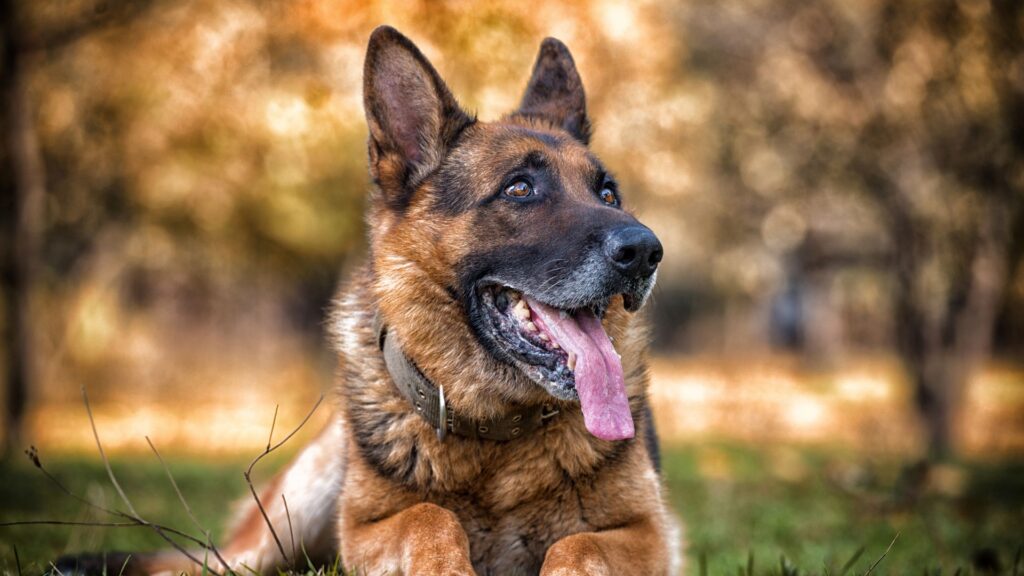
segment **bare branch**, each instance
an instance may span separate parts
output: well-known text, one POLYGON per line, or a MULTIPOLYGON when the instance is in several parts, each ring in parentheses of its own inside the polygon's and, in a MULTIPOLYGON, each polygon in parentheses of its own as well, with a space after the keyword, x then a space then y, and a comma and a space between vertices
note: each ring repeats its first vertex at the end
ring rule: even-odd
POLYGON ((120 511, 106 508, 98 505, 89 500, 75 494, 67 488, 43 466, 38 454, 38 450, 35 446, 32 446, 24 452, 36 468, 40 470, 58 489, 68 496, 90 507, 110 515, 128 517, 128 515, 120 511))
MULTIPOLYGON (((93 432, 99 452, 112 483, 130 512, 130 516, 140 522, 149 526, 164 540, 199 566, 203 567, 216 576, 220 576, 218 572, 211 569, 187 550, 167 535, 163 527, 145 521, 138 515, 125 493, 116 479, 102 446, 95 423, 84 384, 81 388, 83 398, 91 428, 93 432)), ((199 542, 204 549, 208 549, 207 545, 195 537, 188 537, 193 541, 199 542)))
POLYGON ((118 482, 114 474, 103 449, 100 441, 88 398, 84 384, 81 388, 81 390, 85 407, 98 450, 109 477, 113 485, 128 508, 129 512, 134 516, 138 517, 137 513, 118 482))
MULTIPOLYGON (((272 523, 269 518, 251 479, 251 473, 256 464, 264 457, 280 447, 298 432, 309 420, 318 408, 324 399, 324 395, 322 393, 317 401, 308 413, 295 429, 294 429, 279 442, 271 446, 269 442, 267 448, 252 461, 245 472, 244 477, 247 484, 261 514, 283 558, 287 562, 291 562, 272 523)), ((275 414, 274 421, 276 422, 277 409, 275 409, 275 414)))
MULTIPOLYGON (((192 520, 206 537, 205 541, 183 531, 144 520, 138 515, 116 478, 101 443, 86 391, 83 385, 82 394, 90 424, 100 455, 112 483, 131 513, 100 506, 72 492, 44 467, 35 446, 31 446, 25 453, 36 468, 62 492, 73 499, 101 512, 124 519, 125 522, 66 521, 54 520, 26 520, 0 523, 0 527, 35 525, 52 525, 106 527, 146 527, 152 530, 179 552, 214 576, 222 576, 167 535, 169 534, 182 538, 214 554, 229 574, 237 574, 223 558, 213 543, 209 531, 203 528, 185 499, 164 460, 147 435, 146 440, 163 467, 182 504, 192 520)), ((275 444, 271 444, 278 411, 276 407, 268 447, 250 463, 244 474, 249 489, 285 561, 290 560, 262 504, 251 480, 251 474, 256 464, 265 457, 282 446, 303 428, 319 407, 325 397, 322 393, 317 401, 296 428, 275 444)), ((287 501, 282 493, 282 498, 289 527, 293 556, 295 552, 294 530, 287 501)))
POLYGON ((279 448, 283 445, 302 429, 318 408, 324 399, 324 395, 321 393, 317 401, 298 426, 279 442, 266 450, 264 453, 259 455, 250 465, 248 470, 251 471, 255 464, 265 456, 279 448))
POLYGON ((275 410, 268 438, 267 446, 266 450, 269 451, 272 443, 273 435, 279 410, 279 404, 275 405, 275 410))
POLYGON ((144 436, 151 449, 161 464, 166 474, 180 501, 190 518, 198 529, 205 535, 208 548, 214 555, 229 574, 235 574, 230 566, 222 556, 213 542, 210 531, 203 526, 193 512, 179 488, 169 468, 164 460, 149 437, 144 436))
POLYGON ((32 520, 16 521, 0 522, 0 527, 8 527, 38 525, 71 526, 102 527, 145 527, 145 524, 134 522, 108 522, 86 521, 72 521, 50 520, 47 519, 43 520, 32 520))
POLYGON ((293 557, 297 557, 292 521, 289 510, 287 501, 284 493, 282 492, 281 496, 285 511, 288 524, 291 543, 291 548, 293 557))
POLYGON ((204 542, 189 534, 170 527, 154 524, 118 510, 106 508, 98 505, 72 492, 47 470, 42 463, 37 450, 35 446, 31 446, 25 453, 36 468, 62 492, 71 498, 89 507, 106 514, 126 519, 134 525, 145 526, 156 526, 168 533, 181 537, 201 546, 205 546, 204 542))

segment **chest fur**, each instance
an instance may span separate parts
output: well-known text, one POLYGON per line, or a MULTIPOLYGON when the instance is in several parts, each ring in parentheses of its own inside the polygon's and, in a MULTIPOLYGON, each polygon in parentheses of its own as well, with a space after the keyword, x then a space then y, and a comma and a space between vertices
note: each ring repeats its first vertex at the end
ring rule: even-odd
POLYGON ((634 509, 620 500, 626 494, 617 488, 621 478, 640 473, 633 453, 642 448, 642 442, 594 443, 584 431, 578 436, 571 414, 566 419, 514 443, 478 442, 449 437, 443 444, 431 434, 423 434, 414 420, 408 423, 411 429, 394 436, 388 450, 409 464, 397 474, 378 469, 358 446, 352 446, 350 468, 359 472, 346 481, 343 498, 350 513, 360 508, 367 519, 386 517, 415 502, 432 502, 454 512, 468 535, 474 564, 479 574, 536 574, 550 545, 567 535, 617 525, 628 520, 634 509))

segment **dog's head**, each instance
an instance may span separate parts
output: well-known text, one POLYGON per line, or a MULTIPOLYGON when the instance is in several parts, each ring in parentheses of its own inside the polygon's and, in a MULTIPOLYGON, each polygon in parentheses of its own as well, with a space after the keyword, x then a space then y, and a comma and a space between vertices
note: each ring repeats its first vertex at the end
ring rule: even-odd
POLYGON ((445 385, 452 403, 467 411, 491 398, 524 402, 554 398, 582 402, 589 429, 603 437, 625 437, 623 368, 608 335, 625 337, 631 314, 640 308, 651 291, 663 249, 655 235, 625 210, 618 185, 606 167, 588 149, 590 129, 582 83, 569 50, 555 38, 543 42, 519 109, 496 122, 481 122, 462 110, 435 69, 410 41, 392 28, 380 27, 371 36, 365 65, 364 101, 369 128, 369 166, 375 186, 370 211, 375 293, 383 317, 398 333, 407 352, 426 374, 445 385), (593 428, 589 423, 604 418, 607 424, 593 428))

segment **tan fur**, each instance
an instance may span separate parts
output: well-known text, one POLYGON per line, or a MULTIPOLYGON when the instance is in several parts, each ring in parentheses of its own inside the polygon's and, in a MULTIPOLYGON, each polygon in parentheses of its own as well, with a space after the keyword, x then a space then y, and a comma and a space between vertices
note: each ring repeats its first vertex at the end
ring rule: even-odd
MULTIPOLYGON (((518 369, 495 358, 478 340, 457 297, 460 263, 476 254, 559 237, 593 210, 603 210, 587 182, 594 162, 584 143, 589 135, 578 78, 567 88, 574 91, 549 102, 527 97, 532 107, 549 115, 517 113, 493 123, 475 122, 460 112, 438 76, 405 38, 389 30, 375 33, 367 60, 367 105, 371 131, 370 170, 376 183, 368 219, 372 258, 339 294, 330 325, 340 364, 335 423, 268 486, 262 497, 277 532, 292 553, 280 494, 287 496, 299 548, 340 552, 344 565, 363 574, 665 574, 679 570, 680 532, 665 504, 662 485, 643 440, 647 432, 647 331, 637 315, 624 311, 621 296, 613 299, 603 323, 622 359, 637 438, 614 442, 599 440, 586 430, 578 403, 557 401, 518 369), (377 312, 425 377, 443 386, 450 408, 472 419, 504 416, 522 408, 553 402, 560 414, 527 437, 503 443, 450 435, 442 441, 392 384, 377 343, 374 319, 377 312), (532 212, 529 221, 511 207, 482 220, 471 206, 484 201, 514 163, 532 151, 547 157, 567 196, 558 209, 532 212), (473 182, 461 210, 437 208, 436 169, 444 162, 473 182), (411 140, 392 124, 408 121, 388 103, 396 76, 428 94, 412 97, 410 117, 426 132, 411 140)), ((244 564, 266 574, 284 563, 260 515, 250 506, 225 550, 236 570, 244 564)), ((566 66, 567 52, 546 41, 538 66, 566 66)))

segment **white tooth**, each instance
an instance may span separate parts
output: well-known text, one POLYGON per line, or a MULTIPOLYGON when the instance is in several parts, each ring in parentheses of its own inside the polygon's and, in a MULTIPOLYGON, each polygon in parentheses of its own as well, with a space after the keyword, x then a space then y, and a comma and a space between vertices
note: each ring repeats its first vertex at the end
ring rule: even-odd
POLYGON ((528 320, 531 316, 530 311, 527 305, 524 300, 519 300, 513 308, 513 314, 519 321, 528 320))
POLYGON ((561 347, 558 342, 554 341, 552 341, 551 345, 553 349, 557 350, 560 349, 561 349, 561 347))
POLYGON ((569 352, 568 358, 567 365, 569 369, 574 371, 576 365, 577 357, 575 353, 569 352))
POLYGON ((537 332, 537 328, 536 326, 533 322, 527 321, 525 325, 526 330, 533 332, 537 332))
POLYGON ((561 310, 559 311, 560 317, 563 321, 564 320, 568 318, 569 316, 568 312, 564 310, 561 310))
POLYGON ((545 342, 549 342, 550 341, 550 337, 546 334, 542 332, 542 333, 539 334, 540 341, 541 340, 545 342))

